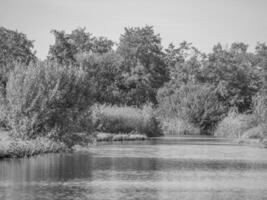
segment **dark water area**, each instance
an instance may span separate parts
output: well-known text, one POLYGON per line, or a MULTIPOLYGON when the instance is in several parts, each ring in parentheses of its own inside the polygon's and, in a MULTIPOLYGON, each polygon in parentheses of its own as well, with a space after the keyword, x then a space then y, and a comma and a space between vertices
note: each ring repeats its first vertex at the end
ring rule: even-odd
POLYGON ((6 159, 0 161, 0 199, 7 200, 41 199, 58 200, 68 199, 113 200, 117 199, 126 200, 138 199, 155 200, 195 199, 200 200, 209 200, 213 199, 258 200, 267 199, 267 149, 238 145, 226 139, 206 137, 166 137, 151 139, 147 141, 125 142, 120 142, 98 145, 90 147, 90 152, 82 152, 59 154, 52 154, 42 155, 30 158, 16 159, 6 159))

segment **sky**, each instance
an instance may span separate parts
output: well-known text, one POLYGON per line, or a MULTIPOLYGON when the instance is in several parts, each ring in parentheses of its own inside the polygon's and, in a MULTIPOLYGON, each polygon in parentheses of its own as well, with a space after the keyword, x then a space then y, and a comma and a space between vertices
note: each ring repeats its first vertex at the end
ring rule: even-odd
POLYGON ((183 41, 192 42, 197 48, 207 53, 211 51, 213 46, 219 42, 225 47, 229 46, 233 42, 244 42, 249 45, 252 52, 258 41, 263 42, 267 42, 267 0, 0 0, 0 26, 13 30, 25 33, 30 40, 35 40, 34 44, 37 55, 40 59, 45 59, 48 53, 49 48, 54 42, 54 38, 50 31, 53 29, 66 31, 67 33, 79 27, 86 27, 86 31, 91 33, 95 36, 104 36, 118 43, 120 35, 124 33, 124 27, 133 27, 138 26, 153 25, 155 32, 160 34, 163 46, 166 48, 170 42, 177 45, 183 41))

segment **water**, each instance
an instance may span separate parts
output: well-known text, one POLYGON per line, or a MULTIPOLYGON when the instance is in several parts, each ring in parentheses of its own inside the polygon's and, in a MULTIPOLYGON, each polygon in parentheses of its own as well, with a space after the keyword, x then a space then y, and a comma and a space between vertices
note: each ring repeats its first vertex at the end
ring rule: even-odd
POLYGON ((236 145, 224 139, 206 138, 166 138, 154 139, 147 141, 106 144, 91 147, 90 152, 82 152, 71 154, 55 154, 41 155, 36 157, 11 160, 0 160, 0 199, 21 200, 41 199, 54 200, 77 200, 81 199, 100 200, 131 200, 135 199, 156 200, 194 199, 201 200, 223 200, 228 199, 241 200, 260 200, 267 199, 267 149, 236 145))

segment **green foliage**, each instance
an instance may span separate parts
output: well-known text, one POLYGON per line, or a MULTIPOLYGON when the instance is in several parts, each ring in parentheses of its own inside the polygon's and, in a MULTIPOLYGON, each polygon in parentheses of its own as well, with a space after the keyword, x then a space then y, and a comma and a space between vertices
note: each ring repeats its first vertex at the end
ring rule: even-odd
POLYGON ((143 109, 133 108, 135 107, 121 106, 122 107, 114 106, 98 105, 93 108, 93 118, 95 129, 100 132, 115 133, 115 134, 122 133, 130 133, 134 131, 143 134, 147 135, 149 137, 162 135, 160 124, 154 115, 153 109, 149 106, 144 106, 143 109))
MULTIPOLYGON (((84 70, 80 68, 62 66, 54 63, 43 63, 31 64, 28 66, 17 64, 16 68, 10 75, 7 86, 7 98, 9 109, 9 122, 13 130, 15 136, 23 138, 35 138, 41 135, 63 141, 72 136, 71 133, 77 131, 81 131, 79 126, 81 119, 80 117, 84 114, 93 101, 93 96, 91 90, 91 85, 90 80, 84 70)), ((91 129, 90 127, 82 127, 88 130, 82 130, 90 133, 91 129)))

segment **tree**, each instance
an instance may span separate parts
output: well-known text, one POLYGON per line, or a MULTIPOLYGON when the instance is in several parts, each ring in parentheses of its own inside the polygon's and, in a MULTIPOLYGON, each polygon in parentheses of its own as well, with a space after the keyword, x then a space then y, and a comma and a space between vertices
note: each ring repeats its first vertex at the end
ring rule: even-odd
POLYGON ((157 103, 156 100, 156 95, 157 89, 161 87, 169 78, 168 68, 167 67, 164 60, 164 55, 161 44, 161 39, 159 35, 155 34, 152 26, 147 26, 140 28, 141 27, 133 28, 125 28, 125 33, 121 35, 119 45, 117 51, 123 58, 123 74, 125 83, 124 92, 128 93, 126 100, 127 104, 141 105, 147 102, 157 103))
POLYGON ((110 52, 101 54, 97 53, 94 53, 85 57, 81 60, 80 64, 84 69, 90 76, 92 80, 92 87, 95 91, 95 98, 98 103, 118 104, 122 102, 124 98, 123 97, 123 93, 121 89, 122 85, 122 79, 121 66, 122 60, 121 56, 112 51, 110 52))
POLYGON ((72 65, 77 63, 81 58, 81 56, 85 56, 89 55, 93 53, 101 53, 99 54, 110 52, 114 43, 106 38, 102 37, 97 38, 93 36, 89 33, 85 32, 85 28, 79 28, 74 30, 69 34, 67 34, 63 31, 51 30, 55 37, 55 44, 50 46, 48 58, 62 64, 72 65))
POLYGON ((208 55, 208 59, 205 63, 202 70, 201 74, 198 78, 199 82, 211 84, 215 86, 217 91, 220 95, 221 102, 222 100, 228 108, 233 107, 237 107, 239 112, 245 112, 251 110, 252 106, 252 97, 258 92, 261 85, 258 70, 256 67, 257 63, 256 57, 251 53, 247 53, 247 45, 240 43, 233 43, 229 50, 224 50, 220 44, 214 46, 212 53, 208 55))
POLYGON ((33 50, 33 41, 27 39, 26 35, 17 31, 15 31, 9 30, 3 27, 0 27, 0 84, 3 91, 2 92, 6 91, 5 90, 6 84, 8 77, 10 71, 13 70, 15 62, 19 62, 28 65, 31 61, 35 61, 36 59, 35 53, 33 50))

